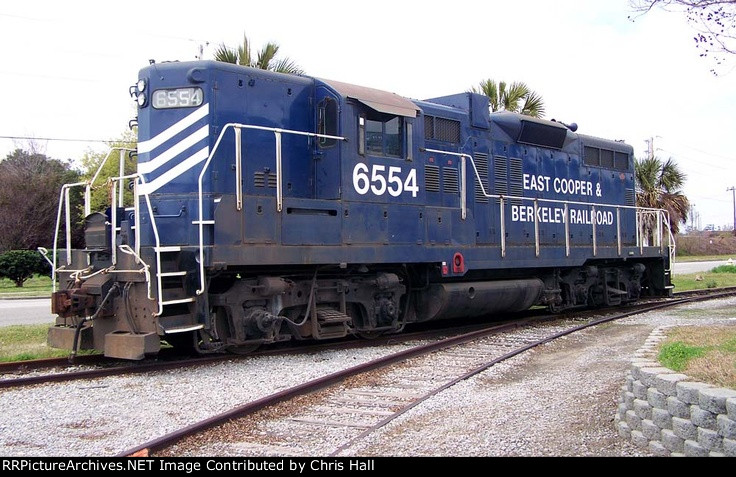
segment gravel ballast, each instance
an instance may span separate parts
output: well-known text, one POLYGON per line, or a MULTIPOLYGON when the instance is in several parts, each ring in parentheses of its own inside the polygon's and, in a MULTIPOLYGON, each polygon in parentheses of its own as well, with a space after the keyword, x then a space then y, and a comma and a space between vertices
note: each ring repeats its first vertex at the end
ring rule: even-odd
POLYGON ((248 360, 235 360, 214 365, 146 374, 104 378, 88 381, 33 386, 26 388, 4 390, 0 392, 0 407, 7 418, 0 422, 0 456, 105 456, 114 455, 152 439, 251 401, 307 381, 410 347, 411 342, 399 345, 323 352, 314 354, 259 357, 248 360))
MULTIPOLYGON (((619 437, 613 423, 618 396, 633 354, 656 326, 733 322, 730 312, 736 298, 684 306, 674 310, 646 314, 578 333, 544 346, 446 390, 342 453, 342 455, 492 455, 653 455, 649 450, 639 448, 619 437)), ((190 369, 0 391, 0 402, 5 418, 0 425, 0 454, 18 456, 111 455, 233 407, 299 383, 402 349, 406 345, 335 351, 298 356, 261 357, 190 369)), ((324 455, 324 449, 315 450, 315 455, 324 455)))
POLYGON ((658 454, 657 449, 640 448, 619 437, 613 422, 621 387, 635 351, 640 348, 654 328, 664 325, 685 325, 734 323, 736 314, 732 311, 736 298, 681 306, 672 310, 650 313, 590 329, 559 340, 449 389, 406 414, 341 455, 458 456, 650 456, 658 454))

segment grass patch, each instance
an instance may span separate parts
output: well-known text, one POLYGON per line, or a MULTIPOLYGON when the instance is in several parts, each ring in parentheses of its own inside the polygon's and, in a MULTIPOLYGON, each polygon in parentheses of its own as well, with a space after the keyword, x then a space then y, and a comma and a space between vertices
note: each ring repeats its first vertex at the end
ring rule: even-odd
MULTIPOLYGON (((69 351, 51 348, 47 346, 46 341, 48 329, 51 324, 31 325, 17 325, 0 327, 0 361, 6 362, 58 357, 69 356, 69 351)), ((79 354, 90 354, 86 351, 79 354)))
POLYGON ((730 258, 736 260, 736 254, 726 255, 692 255, 684 256, 678 254, 675 261, 679 263, 691 262, 710 261, 726 261, 730 258))
POLYGON ((14 282, 5 278, 0 279, 0 295, 7 296, 22 296, 26 295, 33 296, 48 294, 50 296, 52 288, 52 282, 49 276, 36 275, 25 282, 23 287, 16 287, 14 282))
POLYGON ((675 286, 675 291, 680 291, 699 290, 703 289, 736 286, 736 273, 715 273, 711 272, 705 272, 689 274, 674 274, 672 281, 675 286))
POLYGON ((722 265, 712 269, 710 272, 712 273, 719 274, 724 274, 728 273, 732 274, 736 274, 736 265, 722 265))
POLYGON ((663 366, 686 374, 696 380, 714 384, 720 386, 736 389, 736 326, 709 326, 705 327, 684 327, 671 330, 667 333, 667 338, 660 348, 658 359, 663 366))
POLYGON ((704 355, 706 350, 704 347, 690 346, 678 341, 679 342, 668 343, 663 345, 658 355, 658 360, 666 367, 678 371, 683 371, 686 367, 689 361, 704 355))

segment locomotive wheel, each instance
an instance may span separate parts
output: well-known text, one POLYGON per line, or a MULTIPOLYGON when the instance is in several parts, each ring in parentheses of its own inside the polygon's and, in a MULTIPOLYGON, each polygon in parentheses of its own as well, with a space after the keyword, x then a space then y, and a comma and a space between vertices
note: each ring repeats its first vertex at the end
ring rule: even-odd
POLYGON ((238 355, 247 355, 257 350, 262 345, 259 343, 254 343, 239 345, 227 345, 231 336, 229 321, 226 312, 223 308, 219 307, 214 310, 215 315, 213 323, 217 336, 222 343, 226 345, 225 350, 230 353, 238 355))

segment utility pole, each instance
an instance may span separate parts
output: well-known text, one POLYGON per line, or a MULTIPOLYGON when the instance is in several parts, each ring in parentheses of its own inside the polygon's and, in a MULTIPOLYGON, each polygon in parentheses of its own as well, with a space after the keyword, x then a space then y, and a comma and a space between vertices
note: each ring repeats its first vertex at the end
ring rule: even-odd
POLYGON ((727 191, 732 191, 733 198, 734 216, 734 234, 736 234, 736 187, 731 186, 733 187, 727 188, 727 191))
POLYGON ((650 138, 645 140, 647 144, 647 158, 651 160, 654 156, 654 150, 655 152, 654 145, 654 139, 655 138, 651 137, 650 138))
POLYGON ((698 230, 697 225, 697 212, 695 206, 697 204, 690 204, 689 216, 690 222, 690 230, 694 231, 698 230))

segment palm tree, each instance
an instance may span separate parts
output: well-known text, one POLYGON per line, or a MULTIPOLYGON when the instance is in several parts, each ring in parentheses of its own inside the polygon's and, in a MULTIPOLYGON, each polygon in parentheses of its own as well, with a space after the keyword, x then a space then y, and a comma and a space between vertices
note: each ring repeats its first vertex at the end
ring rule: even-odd
MULTIPOLYGON (((684 183, 686 176, 677 166, 671 158, 664 162, 654 156, 635 162, 635 169, 637 184, 636 201, 638 207, 668 210, 671 229, 674 234, 678 233, 680 224, 686 221, 690 206, 689 201, 681 189, 684 183)), ((650 232, 653 224, 645 224, 650 232)))
POLYGON ((543 99, 540 95, 533 91, 523 82, 514 82, 509 85, 504 81, 498 82, 492 79, 487 79, 479 83, 479 88, 472 87, 472 92, 483 94, 488 96, 491 111, 494 112, 502 110, 514 112, 529 116, 540 118, 544 116, 545 110, 543 99))
POLYGON ((231 48, 222 43, 215 52, 214 59, 218 61, 278 72, 299 75, 305 72, 292 60, 288 58, 284 58, 279 60, 275 59, 279 49, 279 45, 275 43, 269 42, 259 50, 255 59, 251 53, 251 46, 248 37, 244 34, 243 44, 235 48, 231 48))

